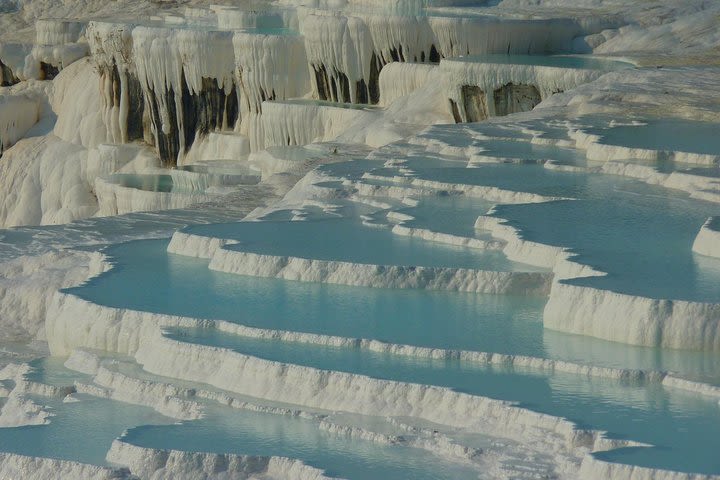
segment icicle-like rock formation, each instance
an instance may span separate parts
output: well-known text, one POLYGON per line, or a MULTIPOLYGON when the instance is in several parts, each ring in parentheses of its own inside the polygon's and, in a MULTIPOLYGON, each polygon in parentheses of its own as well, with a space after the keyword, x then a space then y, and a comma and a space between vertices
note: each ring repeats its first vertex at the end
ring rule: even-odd
POLYGON ((390 63, 380 72, 379 79, 379 83, 381 95, 379 104, 386 107, 399 98, 408 95, 417 90, 425 84, 434 72, 437 73, 438 67, 434 65, 410 63, 390 63))
POLYGON ((326 141, 334 138, 350 128, 353 123, 375 116, 375 112, 369 109, 346 108, 326 102, 306 101, 285 101, 283 102, 267 102, 263 104, 263 114, 260 122, 256 123, 250 137, 256 150, 274 146, 304 145, 319 141, 326 141))
POLYGON ((544 99, 555 93, 562 92, 596 79, 606 72, 594 69, 568 68, 527 64, 497 63, 490 56, 487 60, 480 56, 475 62, 472 58, 466 59, 451 59, 441 61, 440 68, 444 75, 451 110, 456 122, 475 122, 484 120, 491 116, 500 116, 531 110, 544 99))
POLYGON ((88 46, 84 39, 85 29, 85 24, 81 22, 55 19, 41 19, 36 22, 36 40, 31 52, 26 58, 23 74, 24 78, 34 78, 42 80, 52 80, 64 68, 88 54, 88 46))
POLYGON ((301 96, 309 90, 309 78, 305 63, 305 49, 301 37, 294 35, 270 35, 241 32, 236 32, 233 37, 233 42, 237 80, 241 95, 241 111, 243 115, 262 112, 262 102, 268 100, 280 100, 301 96))
POLYGON ((128 25, 100 22, 90 22, 86 34, 92 56, 100 77, 100 89, 103 107, 103 118, 109 140, 116 143, 124 143, 143 138, 145 129, 145 106, 140 83, 137 76, 132 58, 132 27, 128 25))
POLYGON ((235 72, 238 91, 241 124, 240 131, 249 136, 251 150, 261 150, 265 144, 259 133, 263 130, 260 124, 265 101, 280 100, 303 96, 310 88, 310 81, 305 58, 305 46, 301 37, 296 35, 272 35, 236 32, 233 38, 235 61, 235 72))
POLYGON ((313 73, 313 87, 315 98, 340 102, 365 103, 377 103, 379 99, 378 78, 380 67, 378 57, 374 54, 372 39, 367 25, 359 17, 326 15, 313 13, 301 17, 301 30, 305 39, 308 62, 313 73))
POLYGON ((177 29, 91 22, 87 30, 93 58, 99 68, 108 136, 116 142, 125 142, 142 138, 155 144, 163 161, 173 166, 191 146, 197 137, 217 129, 233 129, 238 118, 238 99, 234 76, 233 33, 198 29, 177 29))
MULTIPOLYGON (((213 131, 233 130, 249 137, 252 151, 269 145, 301 144, 318 137, 314 124, 296 139, 282 131, 282 141, 272 139, 266 144, 267 129, 262 119, 263 103, 312 95, 319 99, 345 103, 376 104, 381 100, 380 71, 392 62, 437 63, 441 58, 490 53, 543 53, 569 50, 573 38, 590 27, 569 19, 543 19, 523 20, 493 16, 459 17, 429 17, 421 14, 423 5, 412 2, 411 8, 391 8, 388 14, 378 13, 379 4, 365 12, 362 7, 344 11, 302 7, 275 10, 217 6, 187 9, 185 17, 165 17, 143 25, 91 21, 85 34, 101 78, 104 118, 108 140, 118 143, 142 139, 155 145, 165 166, 180 164, 195 142, 213 131)), ((508 74, 509 79, 485 94, 488 87, 468 84, 465 95, 470 103, 479 103, 483 94, 493 96, 490 107, 466 114, 466 107, 452 109, 456 118, 484 118, 486 110, 503 114, 527 110, 542 100, 546 88, 524 83, 508 74)), ((389 89, 383 105, 421 86, 432 68, 409 67, 412 79, 389 89)), ((45 40, 69 41, 81 26, 50 24, 42 33, 45 40)), ((390 75, 384 85, 389 86, 398 75, 390 75)))
POLYGON ((313 73, 313 93, 318 99, 357 103, 378 103, 380 99, 379 74, 383 67, 390 62, 439 62, 441 58, 492 53, 516 54, 561 52, 570 50, 573 38, 582 32, 581 26, 574 21, 567 19, 533 20, 518 20, 495 17, 480 17, 472 18, 345 14, 333 14, 320 10, 300 10, 300 29, 305 39, 308 63, 313 73))
POLYGON ((90 22, 87 34, 93 57, 100 71, 105 121, 110 139, 119 143, 142 138, 156 146, 164 163, 169 166, 180 163, 195 141, 213 131, 240 129, 247 133, 249 125, 262 111, 262 101, 302 96, 310 88, 302 39, 296 35, 276 35, 191 28, 148 27, 96 22, 90 22), (245 119, 241 128, 238 122, 245 119))
POLYGON ((584 28, 577 21, 567 18, 529 19, 518 19, 488 16, 471 18, 445 17, 429 17, 428 20, 437 41, 438 51, 443 58, 457 57, 462 55, 503 54, 548 54, 571 51, 572 39, 582 33, 584 28))
POLYGON ((36 36, 36 43, 39 45, 62 45, 70 43, 76 43, 84 35, 85 29, 85 24, 81 22, 50 19, 40 19, 35 22, 36 36))
POLYGON ((8 86, 28 79, 51 80, 64 68, 88 54, 88 46, 84 39, 85 29, 85 23, 76 21, 60 19, 38 19, 35 23, 36 34, 34 43, 0 43, 0 86, 8 86))
POLYGON ((189 29, 185 30, 137 27, 132 31, 133 49, 133 58, 149 112, 153 133, 161 158, 167 163, 172 163, 190 147, 198 134, 204 134, 212 130, 233 127, 238 117, 238 102, 234 79, 234 56, 231 32, 220 32, 189 29))

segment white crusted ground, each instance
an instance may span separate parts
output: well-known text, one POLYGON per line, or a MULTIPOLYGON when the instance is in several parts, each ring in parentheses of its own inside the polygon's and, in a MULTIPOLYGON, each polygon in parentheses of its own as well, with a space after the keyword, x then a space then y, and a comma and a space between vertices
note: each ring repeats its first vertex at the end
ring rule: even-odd
MULTIPOLYGON (((46 341, 52 355, 69 355, 65 366, 92 376, 93 380, 59 388, 25 380, 28 365, 10 364, 0 371, 0 428, 48 424, 53 414, 30 396, 78 398, 78 393, 150 407, 167 416, 186 421, 201 418, 206 401, 257 411, 314 418, 319 428, 339 437, 415 447, 463 463, 510 454, 505 450, 487 452, 455 442, 450 436, 422 428, 405 437, 372 430, 316 412, 330 411, 421 420, 509 439, 540 466, 517 477, 685 479, 702 477, 603 462, 588 453, 636 444, 605 439, 600 432, 579 429, 568 420, 535 413, 512 404, 440 388, 279 363, 226 350, 181 342, 162 336, 161 326, 211 327, 228 334, 423 358, 442 359, 635 382, 720 398, 717 386, 684 379, 672 373, 609 368, 530 357, 445 349, 256 328, 98 306, 57 290, 79 283, 110 268, 98 254, 63 248, 165 234, 189 222, 234 220, 290 190, 282 200, 251 215, 255 219, 277 210, 311 207, 329 208, 327 200, 342 193, 316 184, 333 179, 310 169, 371 148, 387 147, 398 156, 437 153, 469 164, 495 160, 459 137, 474 135, 458 125, 457 136, 422 130, 429 125, 454 122, 450 100, 461 103, 463 85, 478 86, 490 100, 492 91, 510 84, 535 86, 543 100, 532 112, 492 122, 514 139, 580 149, 589 162, 586 166, 546 162, 545 168, 621 175, 685 192, 694 198, 720 202, 718 176, 659 172, 653 165, 662 160, 717 167, 720 155, 607 146, 583 129, 585 116, 598 113, 620 121, 628 116, 720 120, 718 5, 702 0, 630 3, 617 0, 504 0, 495 6, 470 8, 471 17, 417 15, 417 1, 397 2, 379 15, 380 0, 318 0, 295 10, 296 0, 287 0, 277 22, 301 34, 253 33, 246 29, 263 24, 263 8, 225 9, 197 0, 178 6, 146 1, 0 0, 0 60, 21 84, 0 88, 0 226, 63 224, 94 216, 171 209, 184 211, 93 220, 55 229, 18 230, 3 234, 2 258, 18 257, 0 264, 0 335, 3 341, 46 341), (655 67, 608 72, 535 66, 478 64, 451 57, 488 53, 541 53, 547 49, 607 55, 655 67), (261 169, 262 184, 229 189, 188 173, 159 169, 158 136, 179 133, 179 165, 211 164, 220 160, 261 169), (193 142, 182 91, 198 96, 210 78, 224 94, 238 93, 238 121, 198 135, 193 142), (111 180, 114 173, 169 173, 193 193, 151 192, 121 186, 111 180), (316 73, 325 70, 337 97, 355 103, 372 93, 368 83, 378 81, 379 107, 362 107, 315 101, 323 88, 316 73), (130 78, 137 78, 144 97, 143 136, 129 143, 130 78), (144 367, 144 376, 118 371, 102 357, 112 354, 129 355, 144 367), (560 137, 512 124, 520 120, 554 123, 560 137), (298 160, 281 147, 334 142, 312 147, 298 160), (150 125, 148 92, 156 94, 158 125, 150 125), (52 82, 41 81, 49 64, 60 72, 52 82), (427 64, 433 48, 445 58, 437 65, 427 64), (379 75, 372 70, 394 58, 406 61, 386 64, 379 75), (141 26, 123 19, 149 19, 141 26), (108 73, 118 67, 118 83, 108 73), (538 457, 548 455, 549 468, 538 457)), ((406 226, 412 217, 390 212, 393 233, 463 247, 500 250, 510 259, 548 269, 552 273, 486 272, 463 269, 388 267, 252 254, 231 249, 227 240, 175 232, 168 251, 210 260, 210 268, 237 274, 388 288, 428 288, 502 294, 543 294, 549 297, 543 316, 547 328, 632 344, 668 348, 720 350, 720 304, 648 299, 566 284, 562 280, 603 273, 575 262, 565 250, 524 240, 518 231, 492 215, 480 215, 475 226, 493 234, 489 241, 406 226)), ((274 478, 323 479, 324 473, 296 459, 143 449, 118 439, 108 453, 108 461, 129 468, 122 470, 0 453, 0 478, 47 478, 274 478)), ((365 175, 343 182, 350 199, 392 210, 391 200, 411 205, 421 196, 446 192, 502 203, 546 202, 557 197, 417 178, 398 167, 396 176, 365 175)), ((700 230, 692 250, 699 255, 720 257, 720 233, 714 216, 700 230)), ((485 460, 497 477, 517 474, 485 460)), ((440 1, 436 11, 456 12, 440 1)))

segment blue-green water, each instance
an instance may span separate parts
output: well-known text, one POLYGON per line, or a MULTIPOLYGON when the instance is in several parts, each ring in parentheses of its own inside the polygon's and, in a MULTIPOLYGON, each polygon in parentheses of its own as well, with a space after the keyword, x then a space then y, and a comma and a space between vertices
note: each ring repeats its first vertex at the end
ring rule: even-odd
POLYGON ((692 254, 692 244, 706 218, 719 210, 716 206, 675 196, 658 196, 644 188, 628 188, 620 191, 620 187, 613 191, 608 189, 605 196, 598 190, 596 198, 531 205, 498 207, 496 216, 511 219, 509 223, 519 228, 527 239, 570 248, 577 253, 577 261, 609 273, 606 277, 595 277, 568 281, 573 284, 589 286, 635 295, 658 298, 712 302, 720 302, 720 260, 692 254))
POLYGON ((526 344, 525 351, 542 352, 541 313, 545 300, 540 298, 402 289, 379 289, 287 281, 226 274, 209 270, 207 261, 166 254, 167 240, 133 242, 108 248, 107 252, 117 265, 113 270, 89 282, 84 286, 67 290, 91 301, 104 305, 209 319, 222 319, 251 326, 353 337, 375 338, 397 343, 478 350, 490 348, 513 352, 513 345, 526 344), (437 324, 437 318, 443 318, 443 324, 437 324))
POLYGON ((165 253, 167 240, 132 242, 111 247, 106 251, 117 267, 84 285, 67 291, 100 305, 208 319, 218 319, 260 328, 383 340, 392 343, 432 347, 494 352, 552 358, 614 367, 671 370, 709 381, 720 381, 720 356, 712 352, 689 352, 630 346, 591 338, 543 330, 542 315, 545 299, 510 295, 482 295, 458 292, 377 289, 232 275, 209 270, 207 261, 165 253))
POLYGON ((319 430, 316 422, 305 419, 243 411, 229 413, 224 409, 209 407, 205 419, 172 426, 145 426, 131 429, 124 438, 129 443, 145 447, 189 451, 205 451, 221 453, 240 453, 252 455, 272 455, 301 459, 307 464, 324 470, 331 476, 352 479, 435 479, 478 478, 478 472, 469 467, 444 461, 439 457, 417 449, 396 445, 385 445, 359 440, 355 440, 319 430))
POLYGON ((483 215, 490 210, 493 204, 484 200, 460 195, 450 195, 446 197, 437 198, 433 197, 421 198, 418 205, 414 207, 407 207, 396 209, 401 213, 411 215, 415 219, 403 222, 404 226, 428 229, 432 231, 468 237, 474 237, 492 241, 492 236, 487 231, 477 230, 473 227, 479 215, 483 215))
POLYGON ((525 271, 538 269, 510 261, 500 251, 485 251, 430 242, 424 240, 394 235, 390 230, 364 226, 355 218, 310 218, 305 221, 284 221, 243 222, 220 225, 189 227, 186 232, 201 235, 237 240, 240 244, 228 246, 227 249, 260 254, 368 264, 437 267, 466 268, 497 271, 525 271))
MULTIPOLYGON (((513 191, 526 191, 549 196, 568 197, 576 200, 529 204, 498 206, 494 215, 508 220, 509 224, 519 228, 523 238, 541 243, 569 248, 576 253, 578 261, 608 273, 607 277, 595 277, 572 282, 619 292, 655 298, 711 302, 720 302, 720 260, 692 254, 692 245, 697 234, 708 217, 720 215, 720 208, 717 204, 691 199, 685 194, 618 176, 550 171, 540 165, 490 164, 471 169, 461 168, 461 164, 434 159, 408 160, 407 167, 419 178, 466 184, 494 186, 513 191)), ((381 167, 373 170, 376 175, 393 176, 395 169, 381 167)), ((344 171, 335 171, 340 175, 346 175, 344 171)))
POLYGON ((562 163, 576 164, 584 161, 584 154, 574 149, 557 147, 527 142, 507 140, 493 140, 489 141, 484 141, 479 145, 487 150, 479 153, 481 155, 522 160, 543 160, 552 159, 562 163))
POLYGON ((110 181, 125 187, 153 192, 173 192, 173 180, 170 175, 158 174, 115 174, 110 177, 110 181))
MULTIPOLYGON (((714 440, 720 433, 720 412, 716 399, 667 390, 658 385, 642 386, 583 376, 560 374, 548 376, 472 366, 455 361, 426 360, 355 350, 251 339, 218 333, 213 330, 174 330, 167 334, 177 340, 225 348, 266 359, 308 366, 325 370, 334 370, 405 382, 445 386, 461 392, 507 400, 519 401, 521 406, 537 411, 570 419, 581 426, 608 431, 611 437, 629 439, 649 443, 659 447, 632 454, 632 464, 708 473, 720 473, 720 461, 714 453, 717 449, 714 440)), ((613 452, 603 454, 604 458, 621 462, 627 459, 624 451, 615 456, 613 452)))
POLYGON ((613 70, 635 67, 631 63, 610 58, 596 57, 584 55, 517 55, 490 54, 486 55, 482 55, 459 57, 451 59, 453 61, 459 61, 473 63, 507 64, 513 65, 531 65, 572 69, 613 70))
POLYGON ((48 425, 0 428, 0 451, 19 454, 69 460, 98 465, 106 465, 105 457, 113 441, 127 429, 139 425, 174 423, 171 419, 161 416, 149 408, 82 395, 79 402, 63 403, 61 399, 33 398, 36 403, 49 406, 56 415, 51 418, 48 425))
MULTIPOLYGON (((103 305, 233 322, 263 328, 376 339, 402 344, 527 355, 615 367, 673 370, 696 379, 720 384, 720 356, 711 352, 688 352, 634 347, 547 331, 542 328, 543 299, 412 290, 387 290, 347 287, 229 275, 208 270, 207 261, 166 254, 167 240, 131 242, 106 249, 117 268, 69 292, 103 305)), ((692 241, 707 217, 720 215, 717 205, 690 199, 685 195, 620 177, 549 171, 536 164, 497 164, 468 169, 463 162, 412 154, 406 158, 403 171, 369 160, 320 167, 327 173, 359 181, 367 171, 389 178, 365 182, 383 184, 398 173, 437 181, 490 186, 572 198, 539 204, 497 206, 494 213, 519 229, 524 238, 572 249, 578 261, 610 273, 605 277, 571 280, 575 283, 636 295, 710 302, 720 302, 720 262, 691 254, 692 241)), ((526 408, 574 420, 581 426, 607 430, 613 436, 657 445, 649 449, 623 449, 597 455, 608 460, 691 472, 720 473, 712 442, 720 435, 720 413, 716 399, 664 388, 656 384, 637 384, 565 374, 543 374, 538 371, 481 367, 453 361, 436 361, 362 351, 242 338, 207 330, 172 330, 167 334, 182 341, 222 347, 272 360, 401 381, 444 386, 468 393, 516 401, 526 408)), ((143 446, 298 457, 333 474, 354 478, 456 478, 473 475, 464 469, 454 470, 431 456, 407 448, 380 446, 336 438, 320 431, 309 421, 212 408, 205 419, 180 425, 146 426, 164 419, 140 409, 121 410, 112 402, 91 406, 89 441, 97 442, 79 459, 73 450, 37 439, 48 437, 54 441, 84 412, 56 402, 58 427, 27 427, 19 437, 0 430, 0 449, 97 463, 115 436, 127 426, 139 426, 128 433, 127 440, 143 446), (124 413, 124 418, 115 418, 107 410, 124 413)), ((387 229, 363 227, 359 216, 370 214, 382 224, 386 209, 358 207, 339 199, 334 214, 312 207, 301 209, 306 221, 288 222, 299 213, 285 210, 268 216, 266 221, 191 227, 191 233, 241 240, 240 251, 379 264, 467 267, 506 270, 528 268, 511 262, 498 252, 485 252, 395 236, 387 229)), ((488 239, 487 232, 474 231, 474 219, 488 211, 489 202, 439 192, 438 196, 420 197, 417 207, 401 206, 394 200, 392 209, 416 217, 406 225, 448 233, 488 239)), ((509 142, 496 140, 479 144, 516 158, 576 161, 554 147, 510 146, 509 142)), ((73 378, 68 373, 40 369, 29 376, 36 381, 64 385, 73 378)), ((343 182, 327 182, 325 188, 343 190, 343 182)))
MULTIPOLYGON (((54 414, 47 425, 27 426, 12 428, 0 428, 0 451, 19 454, 69 460, 99 465, 106 465, 105 457, 114 439, 118 438, 126 429, 140 425, 168 425, 175 421, 161 415, 149 408, 83 395, 79 395, 81 401, 64 403, 61 398, 31 397, 35 403, 45 406, 54 414)), ((36 370, 28 375, 28 379, 58 386, 71 386, 75 380, 88 381, 88 377, 66 369, 62 365, 65 359, 51 358, 33 362, 36 370)))
MULTIPOLYGON (((430 158, 414 158, 407 161, 405 167, 415 172, 415 177, 426 180, 472 185, 487 186, 518 192, 527 192, 541 195, 554 196, 576 197, 589 191, 597 181, 607 182, 613 177, 597 175, 590 176, 586 174, 551 171, 538 164, 479 164, 474 168, 467 168, 464 162, 452 162, 430 158)), ((379 175, 391 176, 397 174, 396 169, 384 168, 380 165, 376 165, 372 173, 379 175)), ((327 170, 343 174, 342 167, 330 165, 327 170)))
MULTIPOLYGON (((600 143, 604 144, 664 151, 677 151, 701 154, 720 155, 720 138, 718 134, 720 127, 719 123, 666 118, 662 119, 641 120, 641 124, 631 125, 627 124, 599 127, 588 127, 587 132, 602 136, 600 143)), ((589 117, 583 120, 592 124, 600 123, 596 117, 589 117)))
MULTIPOLYGON (((229 408, 210 403, 203 405, 205 418, 179 423, 148 408, 80 394, 78 402, 64 402, 58 398, 32 397, 36 403, 47 406, 54 414, 47 425, 0 429, 0 451, 101 465, 107 465, 105 458, 113 440, 122 436, 125 441, 142 447, 245 455, 284 456, 301 460, 334 476, 351 479, 386 478, 391 479, 477 478, 477 472, 470 467, 451 463, 421 450, 397 445, 382 445, 363 440, 351 439, 320 430, 317 421, 290 416, 269 414, 229 408)), ((28 375, 29 379, 55 385, 72 385, 74 380, 91 381, 87 376, 65 369, 61 359, 52 358, 33 362, 36 370, 28 375)))

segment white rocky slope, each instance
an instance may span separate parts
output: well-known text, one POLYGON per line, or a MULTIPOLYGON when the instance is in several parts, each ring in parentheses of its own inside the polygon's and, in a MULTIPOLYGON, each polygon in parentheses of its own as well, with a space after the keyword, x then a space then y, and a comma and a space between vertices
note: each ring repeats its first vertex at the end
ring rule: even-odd
MULTIPOLYGON (((61 224, 89 216, 186 205, 177 197, 123 191, 105 181, 106 174, 148 172, 152 166, 235 159, 270 146, 280 147, 332 140, 376 147, 406 140, 429 124, 474 120, 467 113, 485 101, 488 114, 498 114, 495 93, 522 83, 521 94, 538 92, 526 103, 517 92, 509 96, 526 109, 536 107, 532 118, 568 118, 590 114, 673 116, 705 120, 719 120, 717 70, 707 66, 607 72, 465 63, 447 57, 483 53, 574 50, 635 57, 642 64, 671 64, 691 61, 716 62, 718 5, 699 0, 677 5, 656 0, 632 6, 618 0, 548 1, 507 0, 489 8, 480 19, 407 15, 418 2, 398 2, 387 16, 373 13, 383 2, 364 0, 315 3, 281 14, 278 26, 298 28, 301 36, 230 31, 263 22, 257 11, 227 10, 192 2, 187 10, 155 2, 63 2, 52 0, 0 1, 0 47, 3 81, 57 75, 51 83, 28 81, 0 90, 0 137, 4 151, 0 167, 0 221, 1 225, 61 224), (160 14, 151 25, 132 26, 125 18, 160 14), (315 100, 379 103, 380 109, 326 103, 315 100), (79 23, 38 21, 39 17, 78 17, 79 23), (209 29, 193 27, 205 20, 216 23, 209 29), (328 16, 325 5, 343 10, 328 16)), ((203 415, 194 399, 180 398, 183 386, 137 379, 105 368, 85 348, 134 356, 150 372, 180 382, 201 383, 271 402, 293 402, 300 408, 411 417, 541 443, 561 474, 571 478, 702 478, 683 474, 602 462, 587 452, 628 445, 576 427, 565 419, 538 414, 510 404, 433 387, 284 364, 220 349, 178 342, 162 336, 160 326, 212 326, 228 333, 423 358, 448 359, 646 382, 717 397, 717 388, 662 372, 609 369, 545 359, 417 347, 367 340, 274 331, 99 306, 55 291, 81 282, 107 268, 98 255, 53 249, 40 257, 24 257, 0 265, 2 336, 12 340, 46 339, 53 355, 72 355, 69 366, 94 375, 92 385, 74 387, 89 394, 147 406, 176 418, 190 420, 203 415)), ((171 250, 212 259, 214 269, 238 273, 381 287, 429 287, 497 293, 550 291, 544 319, 547 327, 629 343, 659 347, 720 348, 719 305, 656 301, 565 284, 559 280, 600 273, 570 260, 563 250, 523 240, 517 232, 492 217, 480 217, 477 224, 491 231, 496 239, 475 246, 501 248, 508 257, 552 269, 556 280, 550 285, 549 275, 500 275, 496 272, 390 270, 379 276, 375 267, 288 258, 261 258, 228 250, 223 240, 176 234, 171 250)), ((292 459, 144 449, 118 439, 107 458, 130 471, 0 453, 0 477, 53 478, 204 478, 323 478, 323 473, 292 459)), ((390 179, 368 175, 355 183, 356 195, 382 202, 386 196, 408 201, 422 189, 460 193, 499 202, 546 201, 545 197, 493 188, 418 179, 403 174, 390 179)), ((585 151, 590 160, 607 162, 603 170, 683 189, 700 198, 716 199, 713 182, 641 172, 630 163, 637 151, 601 147, 578 128, 564 141, 585 151)), ((6 399, 0 413, 1 427, 53 422, 47 411, 24 395, 44 391, 45 386, 26 383, 9 369, 0 389, 6 399)), ((711 219, 699 233, 693 251, 718 257, 716 229, 711 219)), ((303 169, 275 167, 262 179, 270 186, 292 184, 303 169)), ((312 173, 284 199, 287 207, 313 195, 312 173)), ((322 428, 352 436, 381 438, 327 421, 322 428)), ((467 450, 434 446, 425 449, 467 460, 467 450)), ((678 154, 671 158, 713 165, 717 159, 678 154)), ((438 241, 463 241, 426 231, 403 230, 438 241)), ((445 151, 461 158, 472 149, 447 142, 445 151)), ((201 207, 189 216, 207 214, 201 207)))

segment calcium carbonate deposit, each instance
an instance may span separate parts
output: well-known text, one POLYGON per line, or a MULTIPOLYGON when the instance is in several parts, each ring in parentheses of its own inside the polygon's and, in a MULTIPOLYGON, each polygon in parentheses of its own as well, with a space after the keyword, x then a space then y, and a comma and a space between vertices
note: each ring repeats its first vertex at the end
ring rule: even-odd
POLYGON ((0 479, 485 479, 694 480, 720 478, 720 128, 720 2, 712 0, 254 0, 116 1, 0 0, 0 479))

